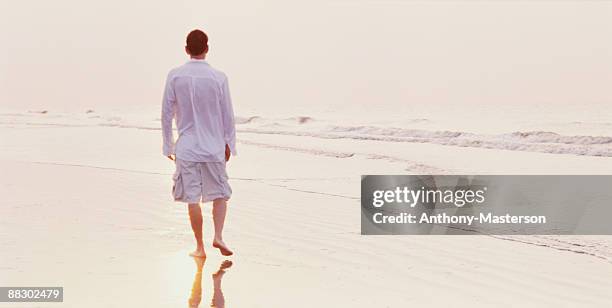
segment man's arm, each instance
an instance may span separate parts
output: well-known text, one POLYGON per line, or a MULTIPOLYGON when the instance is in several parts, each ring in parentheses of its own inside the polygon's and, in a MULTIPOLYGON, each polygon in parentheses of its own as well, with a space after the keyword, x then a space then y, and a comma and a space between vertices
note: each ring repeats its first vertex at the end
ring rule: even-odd
POLYGON ((225 144, 226 142, 225 157, 228 162, 230 155, 237 155, 236 146, 236 134, 235 127, 234 114, 230 92, 227 78, 225 78, 222 88, 221 110, 222 116, 225 144))
POLYGON ((172 127, 172 123, 175 115, 175 98, 174 91, 171 84, 171 78, 170 73, 167 78, 162 101, 161 121, 163 142, 163 155, 173 160, 174 160, 175 151, 174 146, 174 139, 172 127))

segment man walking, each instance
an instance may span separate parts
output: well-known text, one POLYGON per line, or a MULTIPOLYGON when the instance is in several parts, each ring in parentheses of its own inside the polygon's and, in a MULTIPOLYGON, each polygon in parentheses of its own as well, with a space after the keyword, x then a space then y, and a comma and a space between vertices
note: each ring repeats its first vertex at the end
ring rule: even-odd
POLYGON ((225 257, 234 254, 224 242, 222 234, 227 208, 227 202, 232 194, 226 171, 226 163, 232 154, 236 156, 234 114, 226 75, 210 66, 205 60, 209 48, 207 35, 202 30, 193 30, 187 36, 185 50, 191 59, 185 64, 170 71, 167 78, 163 99, 161 116, 163 140, 163 154, 176 163, 176 171, 173 177, 173 194, 175 201, 188 203, 188 211, 197 246, 195 251, 190 254, 195 257, 206 257, 202 236, 202 217, 200 202, 213 202, 213 210, 214 232, 213 247, 218 248, 225 257), (175 145, 172 127, 172 121, 176 118, 178 137, 175 145))

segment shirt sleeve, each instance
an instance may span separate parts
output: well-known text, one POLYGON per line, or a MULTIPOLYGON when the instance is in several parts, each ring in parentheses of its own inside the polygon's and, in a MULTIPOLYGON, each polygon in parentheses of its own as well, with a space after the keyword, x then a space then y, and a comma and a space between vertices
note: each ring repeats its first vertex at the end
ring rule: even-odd
POLYGON ((173 120, 175 116, 176 111, 175 101, 176 103, 175 94, 171 82, 171 78, 170 73, 167 78, 162 101, 161 120, 162 133, 163 141, 163 155, 167 156, 175 154, 175 145, 173 131, 173 120))
POLYGON ((236 134, 235 125, 234 114, 230 92, 227 78, 225 78, 222 88, 221 110, 223 123, 225 143, 229 146, 232 155, 237 155, 236 144, 236 134))

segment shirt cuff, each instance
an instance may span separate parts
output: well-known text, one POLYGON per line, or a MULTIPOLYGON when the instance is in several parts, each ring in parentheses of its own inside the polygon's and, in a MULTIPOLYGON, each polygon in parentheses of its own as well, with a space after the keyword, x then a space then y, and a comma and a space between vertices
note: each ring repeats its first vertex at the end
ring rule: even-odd
POLYGON ((174 146, 164 146, 163 150, 163 154, 164 156, 175 155, 175 151, 174 146))
POLYGON ((235 141, 226 141, 226 143, 228 146, 232 155, 235 156, 238 154, 236 148, 235 141))

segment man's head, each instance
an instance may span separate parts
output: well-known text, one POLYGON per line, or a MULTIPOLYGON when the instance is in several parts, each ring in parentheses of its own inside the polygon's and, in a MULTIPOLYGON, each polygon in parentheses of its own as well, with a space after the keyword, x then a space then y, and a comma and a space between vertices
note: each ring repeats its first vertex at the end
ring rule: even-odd
POLYGON ((188 54, 193 58, 203 59, 208 51, 208 38, 206 34, 202 31, 198 29, 191 31, 188 35, 186 39, 186 44, 185 49, 188 54))

